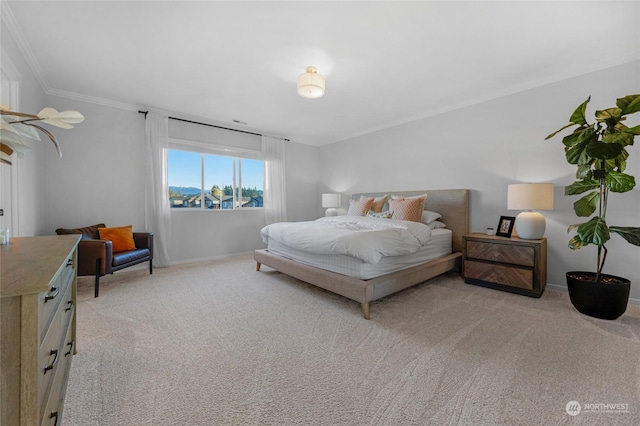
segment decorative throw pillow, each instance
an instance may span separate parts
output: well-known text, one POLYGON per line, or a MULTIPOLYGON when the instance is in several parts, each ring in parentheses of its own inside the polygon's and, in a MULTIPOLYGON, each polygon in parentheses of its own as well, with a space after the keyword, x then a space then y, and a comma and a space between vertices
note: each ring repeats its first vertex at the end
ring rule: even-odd
POLYGON ((446 228, 446 224, 442 222, 436 220, 428 224, 429 228, 433 230, 434 229, 441 229, 446 228))
POLYGON ((424 210, 422 213, 422 217, 421 219, 422 223, 429 224, 437 220, 438 219, 442 218, 442 215, 436 212, 435 212, 428 210, 424 210))
POLYGON ((99 228, 98 231, 101 240, 108 240, 112 241, 112 248, 113 252, 127 251, 136 249, 132 231, 132 224, 127 226, 107 228, 99 228))
POLYGON ((403 198, 392 198, 389 202, 389 208, 393 213, 394 219, 421 222, 422 216, 422 212, 424 208, 424 204, 427 196, 425 194, 424 196, 403 198))
MULTIPOLYGON (((372 205, 371 210, 374 212, 381 212, 388 197, 388 195, 385 195, 381 197, 375 197, 372 205)), ((365 199, 368 197, 362 196, 361 195, 360 200, 365 199)))
POLYGON ((374 200, 371 196, 370 198, 366 198, 358 200, 350 200, 349 209, 347 215, 352 216, 365 216, 366 211, 370 210, 374 200))
POLYGON ((393 215, 393 212, 389 211, 380 212, 376 212, 372 210, 368 210, 365 215, 365 216, 379 218, 391 219, 393 215))

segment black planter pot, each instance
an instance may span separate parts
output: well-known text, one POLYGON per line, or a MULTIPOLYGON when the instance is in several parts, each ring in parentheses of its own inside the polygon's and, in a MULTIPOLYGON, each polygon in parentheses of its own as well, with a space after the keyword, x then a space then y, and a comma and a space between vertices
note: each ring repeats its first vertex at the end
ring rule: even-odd
POLYGON ((571 302, 576 309, 583 314, 593 317, 602 319, 611 320, 616 319, 622 315, 626 310, 630 292, 630 281, 624 278, 610 275, 602 274, 601 277, 610 277, 616 279, 620 283, 608 283, 582 280, 578 278, 574 278, 571 274, 579 274, 595 276, 595 273, 587 272, 574 271, 566 273, 567 286, 571 302))

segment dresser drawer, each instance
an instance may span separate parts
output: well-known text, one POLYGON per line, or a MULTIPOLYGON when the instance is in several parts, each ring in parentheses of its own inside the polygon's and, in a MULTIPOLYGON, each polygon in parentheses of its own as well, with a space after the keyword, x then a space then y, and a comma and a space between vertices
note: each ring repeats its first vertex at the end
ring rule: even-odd
POLYGON ((469 278, 483 281, 487 281, 498 284, 530 290, 533 290, 534 276, 532 270, 518 268, 487 263, 477 262, 466 260, 464 263, 464 271, 465 279, 469 278))
POLYGON ((534 248, 529 246, 523 246, 499 244, 477 241, 467 241, 466 252, 466 257, 469 258, 500 262, 531 267, 534 266, 534 248))
POLYGON ((48 328, 59 305, 63 297, 59 297, 66 293, 67 289, 71 287, 76 271, 72 253, 62 265, 51 282, 49 291, 41 293, 38 303, 39 303, 40 320, 39 321, 39 334, 41 343, 44 338, 48 328))
POLYGON ((40 409, 41 423, 42 426, 49 425, 59 425, 61 419, 67 380, 73 351, 73 345, 76 343, 72 341, 72 328, 70 322, 65 333, 64 343, 61 346, 62 350, 60 355, 59 364, 55 371, 52 382, 52 386, 45 401, 39 404, 40 409))
POLYGON ((71 328, 71 321, 76 308, 71 304, 63 302, 66 300, 71 300, 72 296, 71 286, 66 286, 66 292, 61 296, 57 296, 60 300, 57 305, 57 309, 54 313, 43 341, 39 348, 38 359, 38 401, 40 408, 51 388, 54 377, 62 362, 66 351, 64 338, 71 328))

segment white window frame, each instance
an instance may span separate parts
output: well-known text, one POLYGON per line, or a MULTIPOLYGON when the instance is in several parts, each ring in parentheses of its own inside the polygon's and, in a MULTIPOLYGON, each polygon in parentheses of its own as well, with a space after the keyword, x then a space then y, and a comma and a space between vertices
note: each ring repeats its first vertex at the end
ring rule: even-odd
MULTIPOLYGON (((261 151, 239 148, 229 146, 172 138, 168 138, 168 149, 188 151, 200 154, 201 179, 200 183, 201 195, 201 202, 199 208, 171 208, 171 212, 194 211, 198 211, 219 212, 224 211, 228 212, 239 211, 263 210, 265 207, 236 207, 237 195, 238 187, 241 199, 242 197, 242 159, 260 160, 265 162, 261 151), (220 209, 207 209, 204 200, 205 198, 204 156, 208 154, 220 156, 231 157, 233 160, 233 172, 232 183, 233 187, 232 196, 232 208, 228 209, 223 209, 221 204, 220 209), (239 178, 236 186, 236 179, 237 175, 239 178), (238 173, 236 173, 236 167, 238 167, 238 173)), ((263 166, 263 185, 262 190, 264 193, 264 183, 265 181, 264 170, 267 166, 263 166)), ((167 169, 169 168, 168 159, 168 155, 166 155, 167 161, 167 169)), ((170 186, 167 181, 167 188, 170 186)))

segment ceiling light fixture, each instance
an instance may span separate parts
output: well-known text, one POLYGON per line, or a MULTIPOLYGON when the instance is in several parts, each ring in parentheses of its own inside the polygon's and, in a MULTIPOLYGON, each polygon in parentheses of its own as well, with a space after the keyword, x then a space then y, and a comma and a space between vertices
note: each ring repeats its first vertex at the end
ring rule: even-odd
POLYGON ((325 80, 323 76, 317 73, 317 69, 312 66, 308 66, 305 73, 300 75, 297 80, 297 91, 300 96, 307 98, 318 98, 323 96, 325 91, 325 80))

